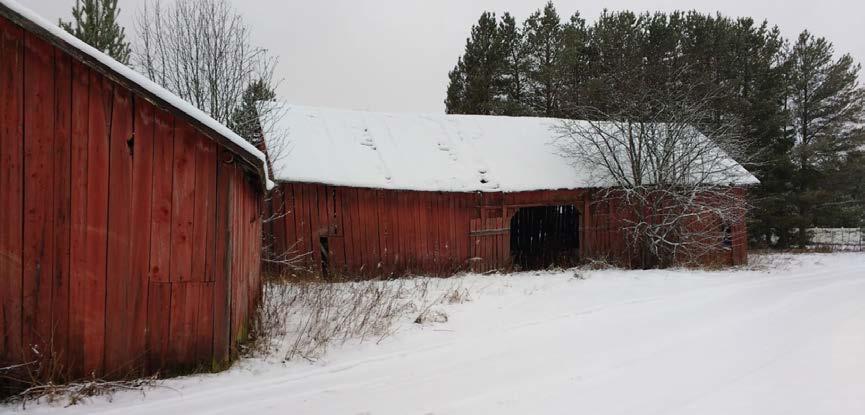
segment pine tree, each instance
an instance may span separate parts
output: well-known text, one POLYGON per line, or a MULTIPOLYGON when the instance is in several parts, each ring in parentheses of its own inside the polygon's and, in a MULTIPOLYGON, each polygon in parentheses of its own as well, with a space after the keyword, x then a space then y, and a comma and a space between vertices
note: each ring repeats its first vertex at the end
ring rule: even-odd
POLYGON ((466 92, 465 68, 461 56, 454 68, 449 73, 449 83, 447 89, 446 97, 445 101, 446 113, 451 114, 464 114, 469 113, 465 106, 466 100, 465 94, 466 92))
POLYGON ((790 89, 788 105, 792 115, 790 132, 795 139, 794 158, 797 170, 794 179, 795 194, 793 202, 797 210, 796 222, 798 226, 797 243, 801 246, 807 245, 808 240, 806 229, 814 224, 819 211, 838 200, 823 184, 833 181, 827 173, 835 165, 843 160, 844 154, 855 149, 858 144, 861 125, 865 120, 865 91, 858 84, 859 66, 846 54, 835 60, 832 44, 824 38, 816 37, 805 31, 799 37, 793 46, 790 54, 790 73, 787 81, 790 89))
POLYGON ((229 123, 230 128, 243 138, 255 146, 259 146, 263 138, 262 135, 261 116, 267 116, 268 108, 263 108, 263 102, 272 101, 277 97, 275 92, 264 80, 256 80, 247 87, 243 94, 241 103, 235 110, 229 123))
POLYGON ((496 114, 516 116, 528 115, 529 111, 526 101, 526 88, 528 72, 528 63, 527 50, 523 31, 517 27, 516 19, 508 13, 504 13, 499 23, 498 34, 502 52, 502 66, 496 78, 496 84, 499 90, 496 114))
POLYGON ((585 91, 590 75, 590 64, 592 59, 589 48, 589 31, 584 20, 577 11, 571 18, 570 22, 564 25, 562 31, 562 54, 559 64, 558 76, 562 79, 562 92, 560 98, 561 115, 570 118, 578 118, 582 112, 582 107, 588 104, 585 91))
POLYGON ((615 95, 615 91, 630 91, 637 92, 643 89, 644 78, 643 57, 644 18, 631 12, 612 13, 605 10, 591 27, 588 48, 591 58, 589 65, 590 78, 586 81, 584 105, 607 113, 614 113, 621 110, 616 102, 610 102, 610 97, 615 95))
POLYGON ((72 11, 74 22, 66 22, 60 21, 60 26, 65 30, 88 44, 112 57, 123 64, 128 65, 131 52, 130 44, 125 40, 125 29, 119 25, 117 21, 120 11, 117 7, 117 0, 76 0, 76 4, 72 11))
POLYGON ((496 114, 498 94, 497 82, 503 63, 503 54, 495 14, 484 11, 477 24, 472 27, 471 36, 467 39, 464 53, 460 62, 451 73, 451 82, 448 96, 445 101, 447 113, 484 114, 496 114))
POLYGON ((563 32, 560 18, 552 2, 548 2, 543 10, 538 10, 529 17, 524 23, 529 66, 528 76, 529 82, 529 103, 536 115, 554 117, 559 115, 562 89, 562 81, 559 75, 560 63, 563 53, 563 32))

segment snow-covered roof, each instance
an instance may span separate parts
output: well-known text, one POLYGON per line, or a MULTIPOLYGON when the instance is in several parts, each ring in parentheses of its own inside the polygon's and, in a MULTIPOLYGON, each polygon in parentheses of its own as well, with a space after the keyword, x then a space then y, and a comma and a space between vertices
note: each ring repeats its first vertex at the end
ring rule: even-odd
POLYGON ((155 83, 149 79, 75 37, 51 22, 45 19, 26 7, 12 0, 0 0, 0 12, 10 12, 14 15, 8 16, 18 23, 24 23, 18 19, 23 19, 41 30, 40 34, 49 36, 49 41, 60 42, 62 46, 68 46, 86 57, 92 58, 93 62, 84 62, 90 64, 96 63, 100 64, 106 69, 123 78, 150 94, 155 98, 159 100, 196 121, 206 128, 219 135, 239 150, 246 153, 244 159, 254 164, 268 188, 272 187, 266 168, 266 158, 262 152, 228 128, 189 103, 155 83))
MULTIPOLYGON (((281 117, 275 129, 277 133, 266 136, 266 144, 271 157, 272 174, 277 182, 306 182, 359 187, 410 190, 467 192, 477 191, 498 192, 586 188, 603 186, 589 167, 574 164, 572 160, 562 156, 556 130, 563 120, 548 118, 396 113, 380 113, 274 104, 282 107, 268 113, 278 113, 281 117)), ((737 179, 732 184, 743 185, 758 183, 756 179, 731 158, 729 164, 737 179)))

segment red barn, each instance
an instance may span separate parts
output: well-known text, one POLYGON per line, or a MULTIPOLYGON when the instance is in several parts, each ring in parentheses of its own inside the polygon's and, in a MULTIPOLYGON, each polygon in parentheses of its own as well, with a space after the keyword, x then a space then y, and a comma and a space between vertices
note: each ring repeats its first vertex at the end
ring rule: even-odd
POLYGON ((0 364, 37 361, 23 370, 40 367, 66 379, 92 375, 109 377, 223 364, 230 359, 234 345, 245 336, 249 316, 259 291, 261 203, 267 180, 263 154, 223 126, 185 102, 10 0, 0 0, 0 212, 0 364))
MULTIPOLYGON (((578 166, 559 154, 554 127, 561 119, 452 115, 392 114, 311 108, 281 105, 269 112, 280 116, 280 121, 264 139, 278 189, 268 203, 273 220, 265 224, 266 243, 273 252, 302 256, 302 264, 319 274, 374 277, 413 274, 448 275, 461 270, 481 272, 516 269, 536 269, 554 265, 566 265, 585 258, 604 258, 627 265, 632 260, 615 204, 603 201, 585 166, 578 166)), ((730 224, 731 243, 717 252, 721 261, 738 264, 746 261, 746 231, 744 222, 730 224)), ((738 187, 756 183, 756 179, 735 162, 729 160, 738 187)))

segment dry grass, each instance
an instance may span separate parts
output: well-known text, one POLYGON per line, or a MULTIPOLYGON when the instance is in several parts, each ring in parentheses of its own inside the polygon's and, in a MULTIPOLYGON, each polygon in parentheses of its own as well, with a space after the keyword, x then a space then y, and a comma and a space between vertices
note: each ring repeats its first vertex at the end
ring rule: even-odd
POLYGON ((116 393, 122 391, 140 391, 144 396, 146 389, 158 386, 158 376, 154 376, 129 380, 108 381, 97 379, 61 384, 55 384, 51 382, 31 386, 23 391, 7 399, 5 403, 14 404, 20 404, 24 410, 28 403, 64 404, 66 406, 72 406, 94 397, 103 396, 110 398, 116 393))
MULTIPOLYGON (((423 320, 433 313, 435 305, 461 303, 470 300, 469 292, 446 280, 425 278, 334 283, 300 281, 278 278, 265 282, 263 297, 253 327, 253 341, 250 349, 253 355, 279 357, 285 361, 299 358, 314 361, 324 355, 331 346, 344 344, 349 341, 379 341, 394 333, 400 320, 423 320)), ((435 319, 440 321, 447 318, 437 314, 435 319)))
POLYGON ((158 375, 142 378, 132 373, 123 380, 107 380, 94 377, 82 380, 70 381, 61 363, 63 359, 55 353, 41 352, 35 347, 30 349, 35 357, 32 361, 21 364, 0 367, 0 383, 3 395, 0 404, 19 405, 24 409, 30 403, 63 404, 70 407, 93 397, 104 396, 111 397, 115 392, 134 390, 144 394, 145 388, 157 386, 158 375))

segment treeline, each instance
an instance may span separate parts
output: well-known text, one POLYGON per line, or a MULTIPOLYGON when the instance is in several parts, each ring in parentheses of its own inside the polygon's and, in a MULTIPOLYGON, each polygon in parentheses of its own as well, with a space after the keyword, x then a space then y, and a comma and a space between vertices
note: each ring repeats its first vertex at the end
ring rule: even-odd
POLYGON ((659 91, 673 83, 684 83, 695 96, 709 97, 718 122, 734 122, 739 134, 750 139, 752 159, 746 165, 761 181, 761 185, 751 191, 755 208, 749 228, 753 243, 782 247, 807 244, 807 232, 799 231, 811 227, 865 226, 865 158, 861 149, 865 141, 865 93, 858 83, 859 65, 847 54, 837 56, 830 41, 803 31, 796 39, 785 39, 777 28, 764 21, 688 12, 659 13, 604 12, 590 25, 578 12, 564 20, 551 2, 519 24, 514 16, 506 12, 500 18, 486 11, 472 28, 463 53, 450 73, 445 102, 447 113, 586 118, 601 114, 623 113, 614 99, 622 91, 659 91))

